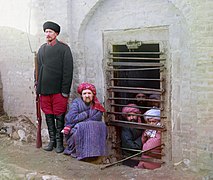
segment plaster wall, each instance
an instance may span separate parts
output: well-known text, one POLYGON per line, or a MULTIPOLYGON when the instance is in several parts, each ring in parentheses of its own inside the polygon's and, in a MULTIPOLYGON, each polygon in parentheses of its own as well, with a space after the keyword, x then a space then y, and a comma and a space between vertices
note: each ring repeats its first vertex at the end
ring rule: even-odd
MULTIPOLYGON (((211 119, 212 115, 212 60, 212 47, 213 43, 212 26, 212 20, 213 16, 212 11, 213 2, 209 0, 205 1, 180 1, 176 0, 164 1, 160 1, 156 0, 151 2, 141 0, 137 0, 133 3, 129 1, 120 1, 111 0, 107 1, 100 1, 99 6, 96 11, 88 12, 84 20, 82 21, 78 36, 79 50, 79 58, 85 61, 86 64, 84 73, 79 75, 95 83, 99 89, 99 94, 104 94, 104 84, 102 80, 104 76, 104 72, 91 70, 100 67, 105 60, 103 49, 104 41, 104 34, 109 31, 119 31, 121 32, 136 29, 167 26, 169 31, 168 36, 168 61, 169 82, 170 90, 168 98, 170 104, 167 108, 171 123, 169 131, 171 132, 172 144, 171 155, 173 163, 188 159, 193 170, 204 169, 212 169, 213 160, 212 155, 212 137, 211 132, 206 136, 206 132, 210 132, 212 127, 211 119)), ((128 37, 123 37, 123 39, 128 39, 128 37)), ((135 40, 130 38, 129 40, 135 40)))

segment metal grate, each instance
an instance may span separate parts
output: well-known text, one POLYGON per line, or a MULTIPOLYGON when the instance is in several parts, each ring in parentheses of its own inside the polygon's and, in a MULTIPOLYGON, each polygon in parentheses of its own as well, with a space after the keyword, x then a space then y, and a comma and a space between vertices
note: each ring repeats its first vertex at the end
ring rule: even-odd
MULTIPOLYGON (((163 122, 166 117, 161 115, 162 126, 151 126, 145 123, 139 123, 127 122, 123 120, 122 115, 125 113, 122 113, 122 108, 128 104, 132 103, 136 104, 137 99, 135 94, 141 93, 149 95, 154 94, 160 96, 160 100, 155 100, 147 98, 142 100, 150 104, 150 102, 155 102, 159 103, 159 107, 155 107, 163 112, 164 108, 164 97, 163 95, 165 91, 163 84, 165 77, 165 72, 164 74, 166 58, 164 58, 164 54, 160 50, 159 44, 142 44, 138 49, 130 50, 124 45, 114 45, 111 52, 109 52, 107 67, 107 95, 108 93, 107 102, 107 113, 108 125, 116 127, 129 127, 139 129, 152 129, 161 131, 165 131, 166 129, 163 122)), ((140 109, 144 112, 152 107, 148 105, 144 106, 139 106, 135 106, 140 109)), ((116 145, 120 143, 115 142, 116 145)), ((143 114, 139 116, 143 117, 143 114)))

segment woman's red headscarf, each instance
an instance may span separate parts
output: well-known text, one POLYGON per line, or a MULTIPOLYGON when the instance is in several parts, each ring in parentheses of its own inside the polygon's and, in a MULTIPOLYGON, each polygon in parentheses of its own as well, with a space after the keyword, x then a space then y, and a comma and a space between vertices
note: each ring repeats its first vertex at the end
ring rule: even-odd
POLYGON ((94 85, 86 82, 85 82, 83 83, 82 83, 78 86, 77 91, 80 95, 82 95, 82 91, 87 89, 91 90, 94 96, 93 99, 94 104, 93 105, 93 109, 100 110, 98 111, 105 112, 105 109, 104 108, 99 101, 96 96, 96 89, 94 85))

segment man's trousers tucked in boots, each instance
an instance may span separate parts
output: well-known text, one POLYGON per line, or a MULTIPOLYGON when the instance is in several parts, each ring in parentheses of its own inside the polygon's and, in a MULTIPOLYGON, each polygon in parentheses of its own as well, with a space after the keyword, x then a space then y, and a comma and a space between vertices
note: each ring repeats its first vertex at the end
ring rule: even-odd
POLYGON ((63 130, 64 126, 64 120, 65 114, 61 114, 63 115, 55 116, 56 122, 56 147, 55 151, 58 153, 62 153, 64 151, 63 140, 63 133, 61 131, 63 130))
POLYGON ((48 151, 52 151, 55 146, 56 148, 56 130, 55 123, 55 119, 53 114, 45 114, 47 127, 48 127, 49 137, 50 141, 48 145, 43 148, 44 150, 48 151))

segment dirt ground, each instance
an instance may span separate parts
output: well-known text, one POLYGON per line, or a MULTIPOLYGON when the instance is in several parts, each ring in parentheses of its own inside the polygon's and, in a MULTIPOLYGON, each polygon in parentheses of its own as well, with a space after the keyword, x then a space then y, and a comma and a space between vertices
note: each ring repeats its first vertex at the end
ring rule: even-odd
POLYGON ((173 168, 164 166, 159 169, 151 171, 131 168, 123 165, 118 165, 107 168, 102 170, 103 165, 90 163, 77 160, 68 156, 62 154, 58 154, 53 151, 51 152, 45 152, 44 150, 35 148, 35 143, 30 143, 32 144, 12 140, 4 135, 0 135, 0 180, 16 180, 31 179, 66 180, 76 180, 80 179, 85 180, 89 179, 96 180, 120 180, 118 179, 126 180, 124 179, 133 180, 140 180, 138 179, 149 180, 161 179, 168 180, 184 179, 195 180, 206 179, 200 175, 193 173, 188 170, 184 170, 179 167, 173 168))

